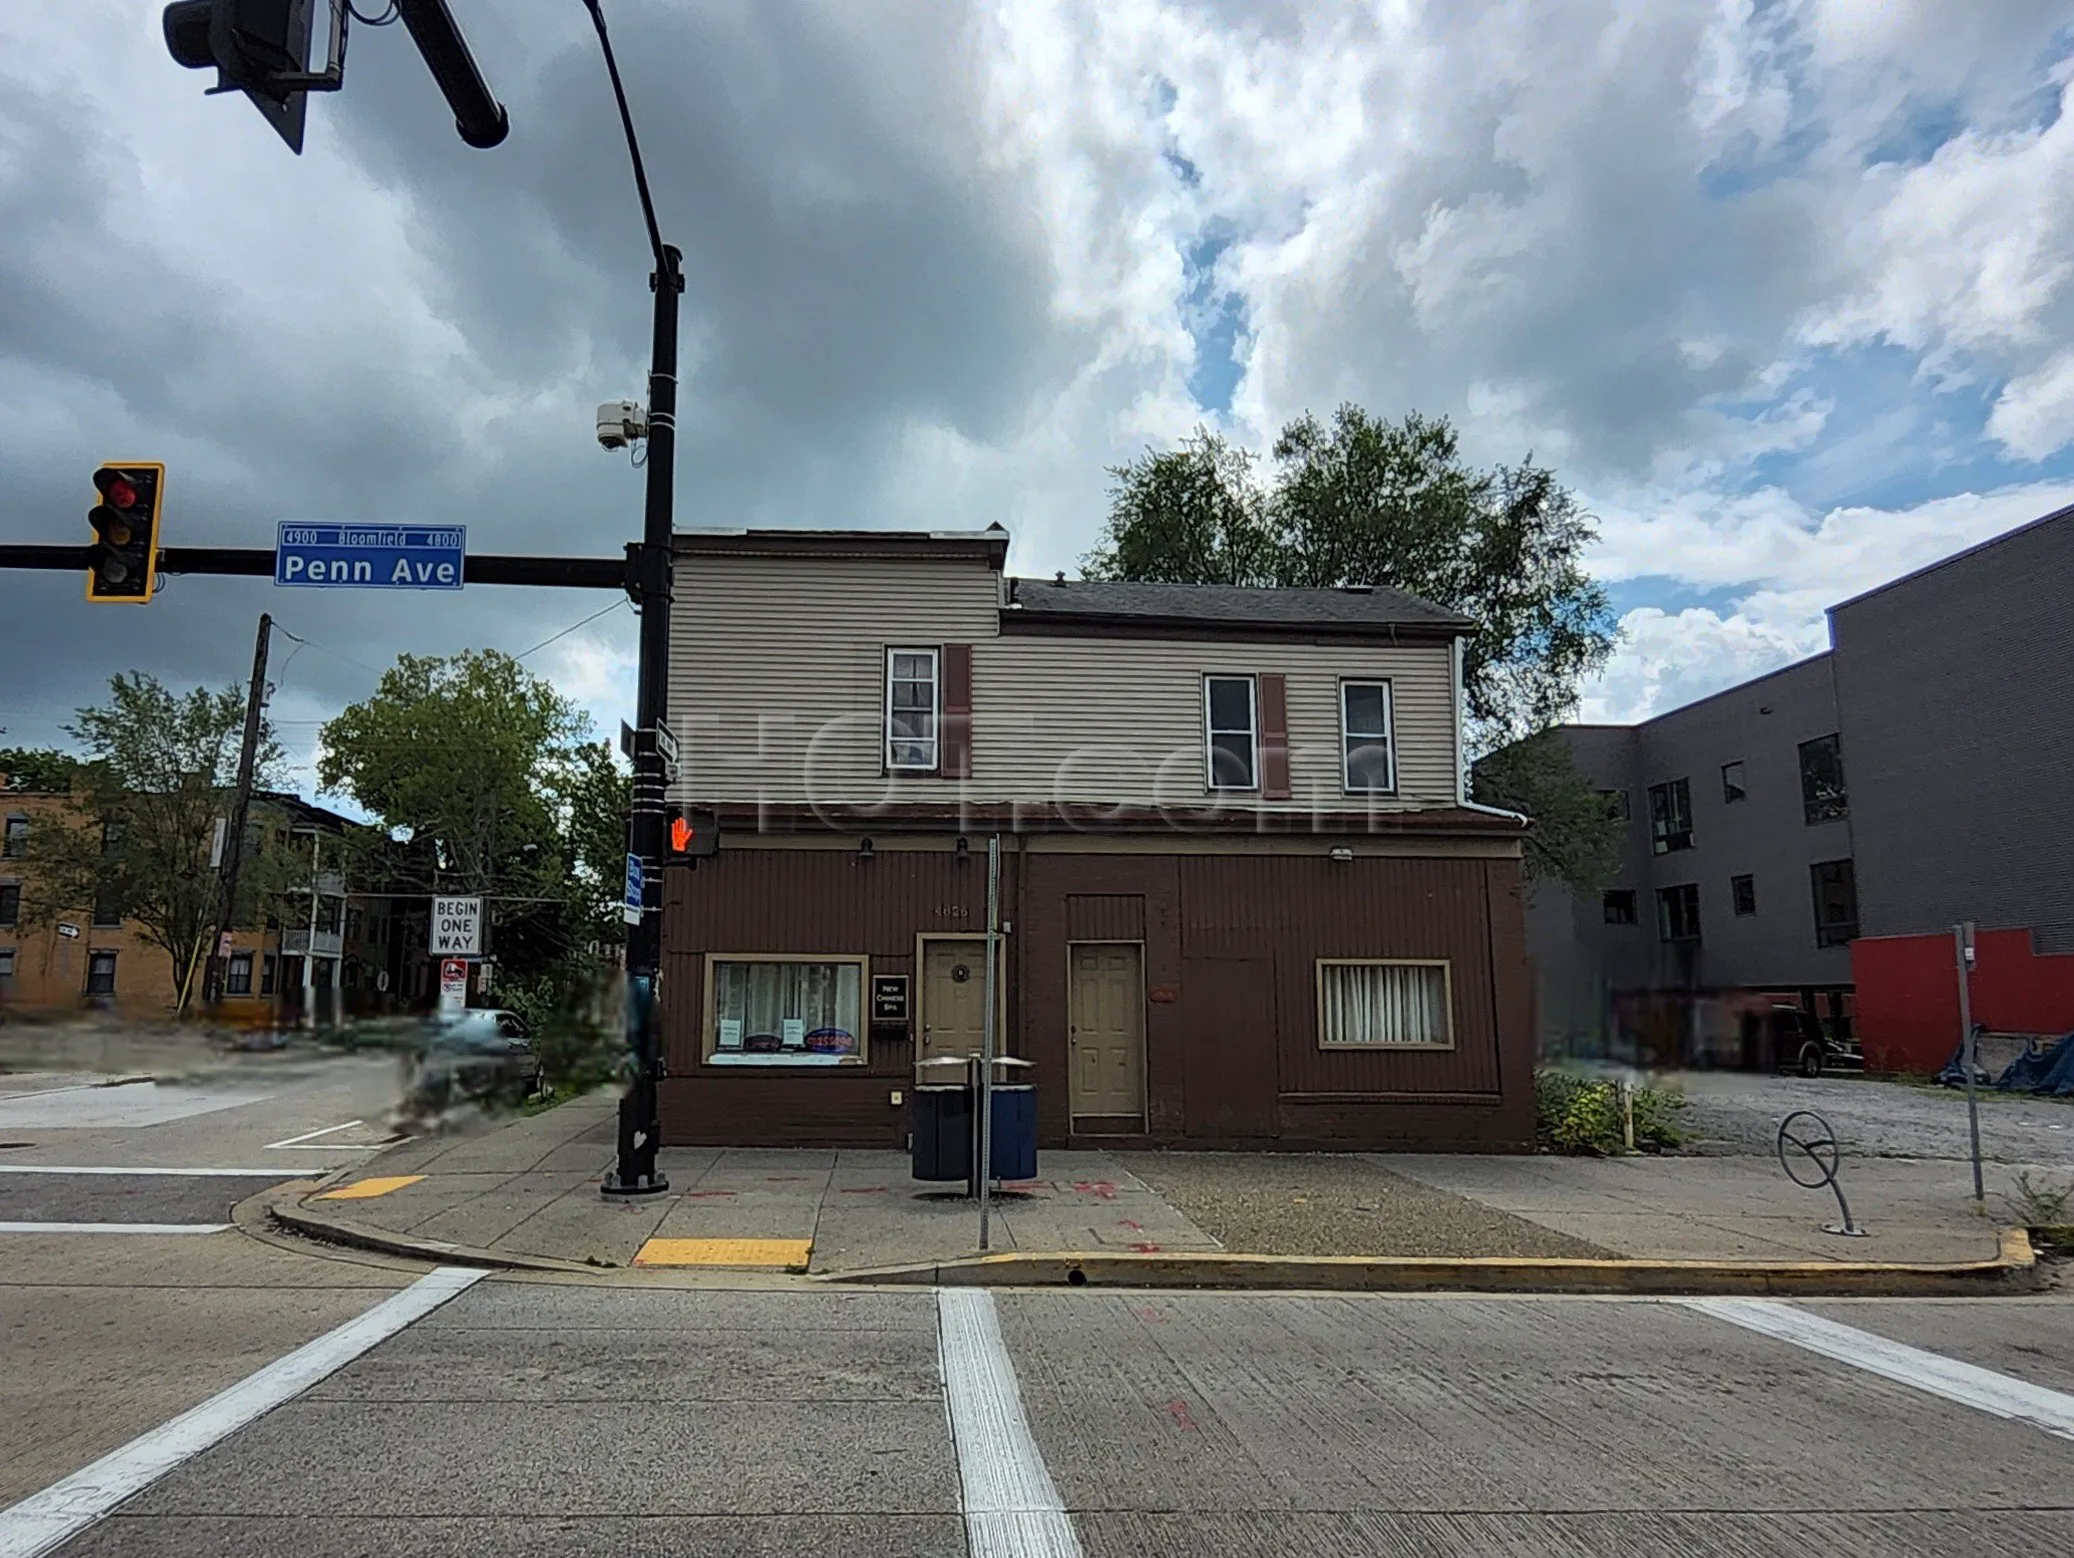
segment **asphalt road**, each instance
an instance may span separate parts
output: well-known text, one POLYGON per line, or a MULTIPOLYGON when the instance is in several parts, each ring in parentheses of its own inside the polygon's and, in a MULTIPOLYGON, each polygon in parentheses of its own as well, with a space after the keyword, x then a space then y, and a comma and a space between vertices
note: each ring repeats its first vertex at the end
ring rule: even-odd
POLYGON ((224 1226, 234 1204, 268 1185, 357 1162, 387 1133, 381 1116, 394 1092, 394 1062, 267 1055, 214 1063, 192 1081, 99 1086, 79 1078, 0 1075, 0 1489, 3 1506, 46 1486, 367 1309, 418 1275, 394 1263, 352 1263, 269 1247, 224 1226))
POLYGON ((2074 1303, 2049 1299, 1768 1305, 1760 1313, 1840 1321, 1848 1345, 1879 1351, 1875 1337, 1934 1349, 2044 1390, 2070 1437, 1939 1395, 1682 1303, 1572 1299, 606 1288, 489 1278, 477 1282, 277 1408, 184 1461, 60 1549, 70 1558, 159 1555, 536 1554, 1066 1555, 1585 1554, 2031 1554, 2074 1546, 2074 1303))
POLYGON ((84 1090, 0 1099, 0 1150, 0 1173, 0 1225, 90 1223, 103 1231, 0 1234, 0 1555, 171 1555, 756 1554, 1320 1558, 1327 1554, 2017 1555, 2074 1548, 2074 1299, 1813 1303, 829 1289, 797 1281, 636 1276, 621 1285, 492 1277, 260 1241, 245 1231, 129 1234, 110 1227, 152 1222, 205 1230, 251 1188, 365 1156, 367 1091, 388 1085, 368 1063, 245 1069, 186 1088, 84 1090))

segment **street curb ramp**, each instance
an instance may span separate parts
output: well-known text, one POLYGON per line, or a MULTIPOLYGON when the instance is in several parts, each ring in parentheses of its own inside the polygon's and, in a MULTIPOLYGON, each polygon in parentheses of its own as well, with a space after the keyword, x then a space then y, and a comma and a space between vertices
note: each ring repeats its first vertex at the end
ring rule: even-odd
POLYGON ((2037 1261, 2025 1229, 1998 1229, 1999 1255, 1993 1260, 1960 1263, 1798 1262, 1480 1257, 1464 1258, 1245 1255, 1223 1253, 1013 1252, 823 1275, 815 1279, 829 1284, 1052 1288, 1295 1290, 1391 1293, 1464 1292, 1622 1296, 1925 1297, 2032 1292, 2040 1285, 2037 1261))

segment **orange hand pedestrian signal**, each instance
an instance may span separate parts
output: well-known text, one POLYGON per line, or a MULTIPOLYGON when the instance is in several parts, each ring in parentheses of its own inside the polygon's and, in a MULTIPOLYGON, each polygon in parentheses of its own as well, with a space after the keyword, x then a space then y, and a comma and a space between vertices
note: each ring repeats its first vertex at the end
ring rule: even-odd
POLYGON ((715 856, 719 848, 719 829, 716 815, 711 809, 672 807, 667 811, 665 836, 667 844, 666 863, 673 865, 715 856))

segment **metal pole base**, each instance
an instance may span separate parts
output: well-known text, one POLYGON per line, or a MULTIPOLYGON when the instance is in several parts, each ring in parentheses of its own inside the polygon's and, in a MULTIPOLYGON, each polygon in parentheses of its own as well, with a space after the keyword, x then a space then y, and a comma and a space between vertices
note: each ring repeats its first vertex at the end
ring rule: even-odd
POLYGON ((617 1171, 608 1171, 600 1187, 602 1195, 609 1197, 630 1198, 667 1192, 669 1188, 667 1176, 659 1172, 628 1182, 621 1182, 617 1171))
POLYGON ((1827 1223, 1822 1226, 1822 1231, 1828 1234, 1847 1237, 1870 1237, 1870 1231, 1853 1224, 1827 1223))

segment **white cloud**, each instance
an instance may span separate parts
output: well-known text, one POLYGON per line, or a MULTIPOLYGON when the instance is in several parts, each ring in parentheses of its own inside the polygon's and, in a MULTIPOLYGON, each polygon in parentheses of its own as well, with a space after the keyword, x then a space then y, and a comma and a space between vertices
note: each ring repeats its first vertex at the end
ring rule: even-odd
POLYGON ((2074 349, 2060 352, 2040 368, 2011 380, 1999 394, 1987 425, 1988 433, 2019 458, 2039 461, 2074 441, 2074 349))
POLYGON ((1651 606, 1629 611, 1622 621, 1624 640, 1608 667, 1586 691, 1583 718, 1619 722, 1646 718, 1827 648, 1826 608, 2074 502, 2074 481, 2016 485, 1985 494, 1965 494, 1899 509, 1848 507, 1810 515, 1775 490, 1726 506, 1695 497, 1681 506, 1649 516, 1615 509, 1608 521, 1604 572, 1613 579, 1666 575, 1698 589, 1738 592, 1730 610, 1696 607, 1672 613, 1651 606))
MULTIPOLYGON (((2062 502, 2055 460, 2074 438, 2074 121, 2064 0, 1464 0, 774 0, 713 6, 626 0, 611 13, 665 228, 687 251, 679 518, 688 523, 1011 526, 1018 569, 1071 568, 1097 535, 1111 466, 1206 419, 1262 444, 1291 416, 1340 402, 1452 416, 1477 461, 1540 456, 1604 517, 1599 563, 1614 580, 1666 575, 1708 592, 1707 607, 1637 612, 1598 706, 1641 709, 1804 651, 1825 603, 2062 502), (1215 277, 1244 310, 1230 413, 1194 405, 1185 255, 1212 233, 1230 237, 1215 277), (1855 359, 1900 353, 1877 393, 1855 359), (1979 397, 1944 390, 2000 385, 1983 431, 1979 397)), ((173 460, 181 539, 245 541, 281 517, 467 515, 479 550, 615 552, 638 525, 640 480, 590 447, 590 405, 637 389, 646 343, 646 259, 609 94, 582 9, 551 0, 457 6, 515 128, 494 153, 465 150, 399 28, 356 40, 347 91, 313 106, 308 156, 290 159, 250 109, 165 60, 152 9, 124 0, 0 8, 0 418, 13 432, 0 495, 23 540, 62 535, 89 463, 117 446, 173 460)), ((78 702, 111 670, 148 661, 196 681, 235 678, 264 589, 192 580, 48 669, 51 701, 78 702)), ((294 625, 369 662, 483 642, 518 651, 602 601, 473 592, 436 614, 391 602, 297 600, 294 625)), ((611 617, 537 657, 610 733, 631 702, 632 623, 611 617)), ((30 664, 53 635, 78 643, 75 594, 0 578, 0 660, 30 664)), ((306 658, 313 710, 361 694, 362 671, 306 658)))

